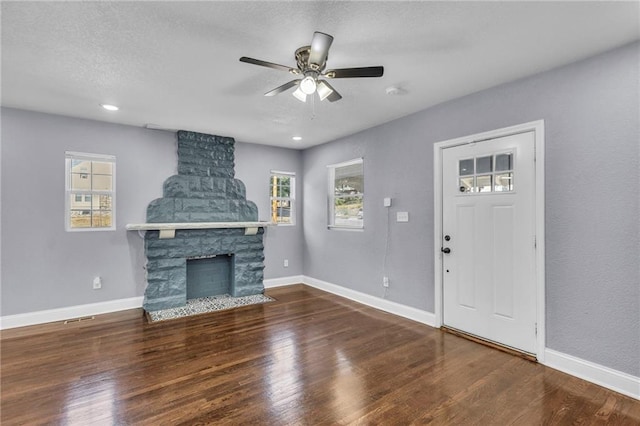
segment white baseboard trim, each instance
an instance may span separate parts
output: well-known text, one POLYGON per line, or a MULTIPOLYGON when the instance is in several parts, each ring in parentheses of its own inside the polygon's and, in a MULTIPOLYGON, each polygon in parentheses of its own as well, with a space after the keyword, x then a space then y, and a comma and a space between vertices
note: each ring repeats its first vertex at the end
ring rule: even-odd
MULTIPOLYGON (((83 305, 74 306, 5 316, 0 317, 0 330, 67 320, 75 318, 102 314, 142 307, 144 297, 140 296, 126 299, 122 299, 83 305)), ((288 285, 302 283, 304 279, 302 275, 263 280, 265 288, 271 288, 288 285)))
POLYGON ((640 399, 640 378, 588 361, 569 355, 550 349, 545 349, 545 356, 544 365, 582 379, 604 387, 636 399, 640 399))
MULTIPOLYGON (((628 396, 640 400, 640 378, 585 360, 550 349, 545 349, 544 365, 596 384, 628 396)), ((302 275, 292 276, 264 280, 265 289, 301 283, 363 304, 396 315, 422 323, 429 326, 435 327, 435 314, 346 288, 338 285, 302 275)), ((96 315, 142 307, 143 296, 68 307, 0 317, 0 330, 59 321, 86 316, 96 315)))
POLYGON ((279 278, 267 279, 263 280, 265 288, 272 288, 290 285, 303 283, 303 275, 294 275, 296 276, 281 277, 279 278))
POLYGON ((334 284, 306 276, 303 276, 303 283, 310 286, 363 304, 389 313, 419 322, 435 328, 435 314, 415 308, 360 292, 353 290, 334 284))
POLYGON ((4 316, 0 317, 0 330, 60 321, 76 318, 101 314, 142 307, 143 301, 143 296, 130 298, 114 300, 102 302, 54 309, 27 313, 4 316))

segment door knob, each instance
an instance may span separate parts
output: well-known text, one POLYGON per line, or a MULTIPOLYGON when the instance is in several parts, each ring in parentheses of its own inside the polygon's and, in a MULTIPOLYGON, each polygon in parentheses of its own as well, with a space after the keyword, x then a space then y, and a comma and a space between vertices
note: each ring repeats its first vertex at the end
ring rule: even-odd
POLYGON ((449 254, 451 252, 450 248, 446 247, 445 248, 441 248, 441 251, 446 254, 449 254))

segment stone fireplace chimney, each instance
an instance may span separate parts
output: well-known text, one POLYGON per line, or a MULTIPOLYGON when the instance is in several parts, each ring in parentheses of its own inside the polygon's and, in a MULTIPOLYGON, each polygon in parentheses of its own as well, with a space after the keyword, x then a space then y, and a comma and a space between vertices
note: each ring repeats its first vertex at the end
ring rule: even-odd
POLYGON ((148 230, 145 234, 145 252, 147 259, 146 287, 143 306, 146 311, 152 311, 184 306, 188 298, 202 297, 228 293, 235 297, 264 293, 263 278, 264 261, 263 240, 264 228, 259 227, 251 232, 246 232, 244 227, 233 227, 234 222, 250 222, 259 220, 256 204, 246 200, 246 191, 243 182, 234 178, 234 138, 182 131, 177 134, 178 142, 178 174, 168 178, 163 184, 163 197, 152 201, 147 208, 147 224, 173 223, 202 225, 216 221, 225 226, 200 229, 176 229, 173 237, 165 238, 159 230, 148 230))

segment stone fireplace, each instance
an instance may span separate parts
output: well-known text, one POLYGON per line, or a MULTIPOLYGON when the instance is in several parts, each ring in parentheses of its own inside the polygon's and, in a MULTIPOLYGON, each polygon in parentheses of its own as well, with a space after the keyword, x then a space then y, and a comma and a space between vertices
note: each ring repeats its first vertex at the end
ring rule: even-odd
POLYGON ((179 131, 177 135, 178 141, 178 174, 168 178, 163 184, 163 197, 152 201, 147 208, 146 225, 127 229, 145 229, 146 278, 147 282, 143 306, 146 312, 184 306, 188 298, 201 297, 227 293, 235 297, 264 293, 263 278, 264 261, 263 240, 264 227, 246 227, 246 223, 257 223, 258 213, 256 205, 247 199, 244 183, 234 177, 234 139, 230 138, 184 131, 179 131), (163 227, 173 227, 170 233, 163 232, 163 227))

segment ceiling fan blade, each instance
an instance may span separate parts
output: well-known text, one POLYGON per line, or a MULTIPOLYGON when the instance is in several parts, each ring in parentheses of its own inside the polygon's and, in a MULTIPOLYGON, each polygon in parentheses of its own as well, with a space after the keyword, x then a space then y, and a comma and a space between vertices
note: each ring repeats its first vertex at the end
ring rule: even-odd
POLYGON ((330 93, 324 98, 321 96, 321 100, 324 99, 328 99, 330 102, 334 102, 339 100, 343 98, 342 97, 327 81, 321 80, 318 84, 318 92, 319 96, 324 89, 325 88, 320 88, 323 86, 327 88, 325 89, 330 91, 330 93))
POLYGON ((384 66, 376 66, 372 67, 348 68, 330 70, 323 74, 324 77, 329 78, 350 78, 373 77, 379 77, 383 76, 384 70, 384 66))
POLYGON ((313 38, 311 42, 310 48, 309 61, 309 65, 313 64, 317 65, 319 70, 322 69, 325 64, 328 54, 328 52, 333 40, 333 36, 320 32, 314 32, 313 38))
POLYGON ((239 60, 246 63, 262 66, 274 69, 290 72, 295 74, 299 70, 286 66, 282 65, 264 61, 252 58, 246 57, 241 57, 239 60))
POLYGON ((264 94, 264 96, 274 96, 287 90, 299 84, 301 80, 297 79, 298 80, 293 80, 278 87, 264 94))

